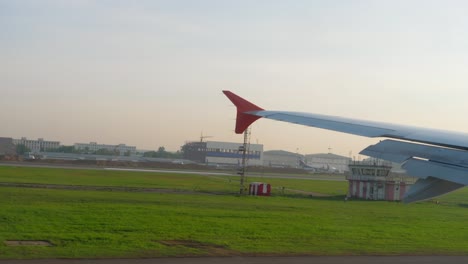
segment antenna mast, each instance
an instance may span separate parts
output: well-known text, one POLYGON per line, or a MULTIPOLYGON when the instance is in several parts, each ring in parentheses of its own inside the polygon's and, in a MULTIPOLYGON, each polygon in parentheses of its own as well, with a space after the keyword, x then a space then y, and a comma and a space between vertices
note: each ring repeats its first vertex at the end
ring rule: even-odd
POLYGON ((241 166, 238 173, 240 176, 240 194, 244 194, 246 189, 245 184, 245 174, 247 166, 248 156, 250 145, 250 128, 247 128, 244 132, 244 140, 243 145, 239 147, 239 152, 242 152, 242 159, 241 166))

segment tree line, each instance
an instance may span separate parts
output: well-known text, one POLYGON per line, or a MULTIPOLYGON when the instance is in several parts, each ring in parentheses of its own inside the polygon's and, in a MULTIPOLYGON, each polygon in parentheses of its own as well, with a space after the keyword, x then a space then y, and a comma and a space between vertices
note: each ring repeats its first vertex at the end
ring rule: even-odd
POLYGON ((183 153, 181 151, 173 152, 169 152, 164 149, 166 148, 162 146, 160 147, 159 147, 157 151, 152 151, 146 152, 142 155, 145 157, 162 158, 164 158, 179 159, 183 157, 183 153))

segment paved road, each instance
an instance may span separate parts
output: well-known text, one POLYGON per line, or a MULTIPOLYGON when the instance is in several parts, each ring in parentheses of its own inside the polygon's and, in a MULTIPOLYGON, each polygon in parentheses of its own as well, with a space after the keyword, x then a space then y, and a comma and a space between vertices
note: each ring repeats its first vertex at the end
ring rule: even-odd
MULTIPOLYGON (((339 181, 345 181, 345 177, 342 175, 325 175, 321 174, 307 175, 290 175, 268 174, 255 173, 251 173, 247 176, 252 177, 272 178, 291 179, 297 179, 316 180, 339 181)), ((173 170, 151 169, 142 169, 120 168, 103 168, 106 170, 126 171, 149 172, 177 173, 184 174, 212 175, 223 176, 238 176, 234 173, 218 172, 199 171, 179 170, 173 170)))
POLYGON ((124 171, 145 172, 153 172, 172 173, 187 174, 204 175, 208 175, 227 176, 232 176, 235 174, 221 172, 217 172, 199 171, 179 170, 173 170, 153 169, 140 169, 120 168, 103 168, 104 170, 119 171, 124 171))
POLYGON ((215 258, 168 258, 146 259, 111 259, 89 260, 91 259, 77 260, 51 259, 45 260, 0 260, 0 264, 89 264, 213 264, 217 263, 228 264, 314 264, 391 264, 399 263, 406 264, 436 264, 440 263, 447 264, 464 264, 468 263, 468 256, 378 256, 342 256, 338 257, 237 257, 215 258))

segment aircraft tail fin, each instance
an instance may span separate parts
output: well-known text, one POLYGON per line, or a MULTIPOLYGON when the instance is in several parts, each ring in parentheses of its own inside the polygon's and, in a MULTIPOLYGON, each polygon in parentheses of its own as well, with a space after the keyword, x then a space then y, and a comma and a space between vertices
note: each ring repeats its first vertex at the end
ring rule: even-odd
POLYGON ((304 167, 308 165, 301 159, 299 159, 299 165, 302 167, 304 167))
POLYGON ((222 91, 231 101, 235 105, 237 109, 237 115, 236 122, 235 133, 240 134, 244 132, 251 124, 261 117, 252 114, 246 113, 252 111, 260 111, 264 110, 256 105, 244 99, 229 91, 222 91))

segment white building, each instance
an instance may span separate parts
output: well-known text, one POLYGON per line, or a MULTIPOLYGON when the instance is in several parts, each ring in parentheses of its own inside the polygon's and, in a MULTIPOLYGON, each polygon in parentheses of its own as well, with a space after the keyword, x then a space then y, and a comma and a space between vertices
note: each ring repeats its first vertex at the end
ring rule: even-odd
POLYGON ((94 153, 99 150, 105 150, 117 153, 122 156, 126 154, 133 155, 136 153, 136 146, 127 146, 124 144, 111 145, 105 144, 99 144, 95 142, 92 142, 88 143, 75 143, 73 147, 77 150, 85 151, 90 153, 94 153))
POLYGON ((22 139, 13 139, 13 144, 16 145, 23 145, 27 147, 31 152, 36 153, 43 152, 51 149, 55 149, 60 147, 60 142, 58 141, 47 141, 42 138, 40 138, 37 140, 30 140, 25 137, 20 138, 22 139))

